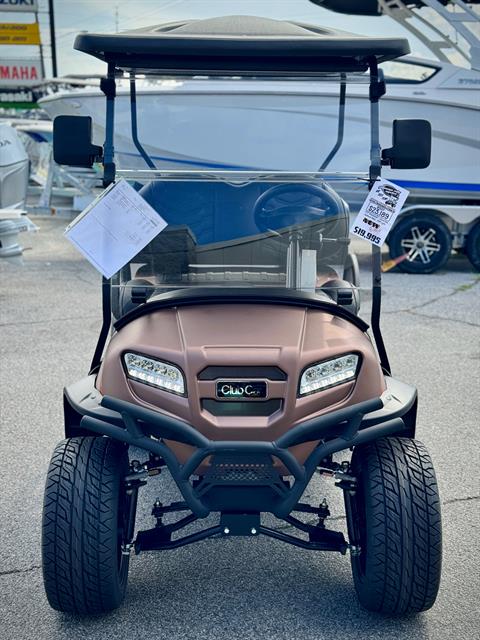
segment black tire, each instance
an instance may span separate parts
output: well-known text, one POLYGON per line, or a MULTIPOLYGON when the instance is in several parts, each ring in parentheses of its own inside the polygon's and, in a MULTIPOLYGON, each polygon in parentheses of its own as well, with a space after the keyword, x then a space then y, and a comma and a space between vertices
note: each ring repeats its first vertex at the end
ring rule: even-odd
POLYGON ((389 234, 388 242, 391 259, 396 259, 408 253, 414 259, 406 259, 398 263, 397 268, 405 272, 420 274, 431 273, 443 267, 449 259, 452 248, 452 240, 450 231, 443 221, 435 214, 418 212, 408 215, 400 219, 389 234), (425 242, 423 249, 409 248, 416 240, 421 243, 421 236, 427 236, 430 249, 425 248, 425 242))
POLYGON ((361 547, 358 555, 352 554, 351 562, 355 588, 361 604, 368 610, 392 615, 402 615, 416 613, 428 609, 434 604, 439 587, 441 571, 441 526, 440 503, 435 475, 430 457, 424 446, 418 441, 408 438, 391 437, 382 439, 370 444, 355 448, 352 457, 352 472, 358 479, 358 487, 355 496, 346 494, 347 512, 351 514, 348 522, 350 539, 361 547))
POLYGON ((128 472, 128 461, 127 448, 119 442, 103 437, 78 437, 65 440, 58 444, 53 454, 48 472, 45 491, 42 526, 42 555, 44 586, 49 603, 54 609, 64 612, 80 614, 102 613, 118 607, 124 599, 128 575, 129 556, 121 553, 122 535, 125 529, 125 495, 123 487, 123 479, 128 472))
POLYGON ((467 237, 466 245, 465 250, 468 258, 474 268, 478 271, 480 271, 480 222, 479 220, 470 231, 467 237))

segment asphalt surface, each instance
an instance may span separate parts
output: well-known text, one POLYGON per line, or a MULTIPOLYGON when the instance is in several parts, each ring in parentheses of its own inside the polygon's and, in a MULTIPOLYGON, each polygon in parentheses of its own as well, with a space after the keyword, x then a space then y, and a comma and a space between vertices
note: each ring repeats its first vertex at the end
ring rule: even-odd
MULTIPOLYGON (((123 607, 107 616, 85 618, 60 614, 50 609, 43 591, 40 558, 40 524, 45 476, 52 449, 62 437, 62 387, 86 374, 100 325, 99 275, 61 238, 65 221, 47 218, 37 221, 42 230, 31 238, 32 249, 25 252, 23 266, 0 262, 0 633, 1 640, 44 639, 178 639, 273 638, 277 640, 338 638, 342 640, 364 638, 401 639, 446 638, 479 638, 478 615, 480 568, 479 478, 480 278, 463 257, 451 258, 448 268, 430 276, 414 276, 391 272, 385 275, 383 328, 395 376, 418 385, 420 400, 417 436, 428 446, 435 462, 442 500, 444 537, 443 581, 437 603, 428 613, 394 620, 364 612, 357 603, 352 582, 348 557, 328 553, 303 551, 269 539, 210 540, 172 552, 148 553, 132 558, 128 594, 123 607)), ((177 495, 166 473, 144 490, 140 503, 139 526, 149 526, 151 504, 158 494, 164 502, 177 495)), ((334 520, 331 526, 344 527, 341 491, 315 480, 306 491, 314 501, 327 495, 334 520)))

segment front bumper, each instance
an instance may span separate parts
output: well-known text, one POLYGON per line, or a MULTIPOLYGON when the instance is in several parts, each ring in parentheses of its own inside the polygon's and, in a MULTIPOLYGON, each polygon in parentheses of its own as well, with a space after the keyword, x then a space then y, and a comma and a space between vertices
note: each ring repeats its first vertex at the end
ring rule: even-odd
POLYGON ((213 441, 205 437, 192 425, 168 415, 115 398, 101 395, 94 387, 95 377, 92 375, 65 389, 64 395, 67 436, 71 427, 111 437, 159 456, 166 464, 186 503, 196 517, 206 517, 211 511, 248 512, 270 512, 280 518, 285 518, 293 510, 321 461, 337 452, 390 435, 414 435, 417 397, 416 389, 392 378, 387 378, 387 389, 381 397, 358 403, 300 423, 272 442, 260 441, 213 441), (185 464, 181 464, 164 440, 175 441, 193 446, 195 450, 185 464), (293 445, 319 441, 302 466, 290 451, 293 445), (209 458, 209 471, 199 479, 193 479, 200 464, 209 458), (294 479, 290 481, 280 475, 274 460, 280 461, 294 479))

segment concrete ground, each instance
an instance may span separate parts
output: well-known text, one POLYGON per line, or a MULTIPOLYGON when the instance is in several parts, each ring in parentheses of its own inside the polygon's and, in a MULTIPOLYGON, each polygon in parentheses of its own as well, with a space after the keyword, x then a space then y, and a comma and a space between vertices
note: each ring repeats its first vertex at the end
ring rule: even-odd
MULTIPOLYGON (((172 552, 145 554, 132 558, 128 593, 124 606, 107 616, 84 618, 60 614, 49 608, 43 591, 40 561, 40 526, 44 480, 51 452, 62 435, 62 386, 86 374, 100 325, 99 275, 62 239, 63 221, 51 218, 37 220, 42 230, 32 238, 32 249, 25 252, 23 266, 0 262, 0 463, 0 637, 5 640, 42 639, 178 639, 273 638, 277 640, 338 638, 343 640, 363 638, 402 639, 478 638, 478 611, 480 568, 479 478, 480 279, 463 257, 452 258, 447 268, 430 276, 415 276, 391 272, 385 275, 383 329, 395 375, 417 385, 420 395, 418 436, 429 448, 436 466, 443 506, 444 552, 443 582, 437 602, 431 611, 417 616, 394 620, 365 612, 358 605, 353 588, 348 557, 328 553, 303 551, 269 539, 210 540, 172 552)), ((165 502, 176 493, 165 473, 142 493, 140 527, 148 524, 150 507, 157 494, 165 502)), ((341 493, 315 480, 306 492, 315 500, 328 496, 335 526, 344 527, 341 493)))

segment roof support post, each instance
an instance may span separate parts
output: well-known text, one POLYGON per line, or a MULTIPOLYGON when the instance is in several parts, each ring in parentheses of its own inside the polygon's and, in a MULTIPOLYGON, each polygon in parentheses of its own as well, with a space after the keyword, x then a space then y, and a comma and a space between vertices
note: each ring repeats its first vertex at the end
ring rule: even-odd
MULTIPOLYGON (((116 94, 115 71, 115 64, 110 62, 108 65, 107 77, 101 79, 100 87, 106 98, 106 116, 105 137, 103 159, 103 186, 105 188, 115 181, 114 144, 114 103, 116 94)), ((100 365, 105 345, 107 340, 111 325, 111 280, 102 276, 102 325, 95 350, 90 367, 90 373, 97 370, 100 365)))
MULTIPOLYGON (((378 64, 376 58, 372 57, 369 62, 370 72, 370 116, 371 136, 369 182, 369 189, 372 189, 376 181, 381 176, 381 150, 379 136, 379 99, 385 92, 385 84, 382 71, 378 69, 378 64)), ((381 365, 385 373, 390 374, 391 370, 389 361, 380 326, 382 285, 381 258, 381 247, 372 244, 372 296, 371 325, 381 365)))
POLYGON ((115 71, 115 64, 110 62, 108 66, 107 76, 101 79, 100 87, 106 98, 106 117, 104 151, 104 159, 103 164, 104 168, 103 185, 105 188, 114 181, 115 177, 114 150, 114 107, 116 94, 115 71))
POLYGON ((132 139, 137 149, 142 157, 145 161, 148 167, 152 169, 156 169, 155 165, 141 143, 138 137, 137 116, 136 86, 135 72, 130 72, 130 96, 131 118, 131 131, 132 139))
POLYGON ((341 77, 339 101, 338 122, 337 139, 334 146, 325 159, 319 169, 319 171, 324 171, 328 166, 342 145, 344 134, 345 113, 346 91, 346 74, 342 72, 341 77))

